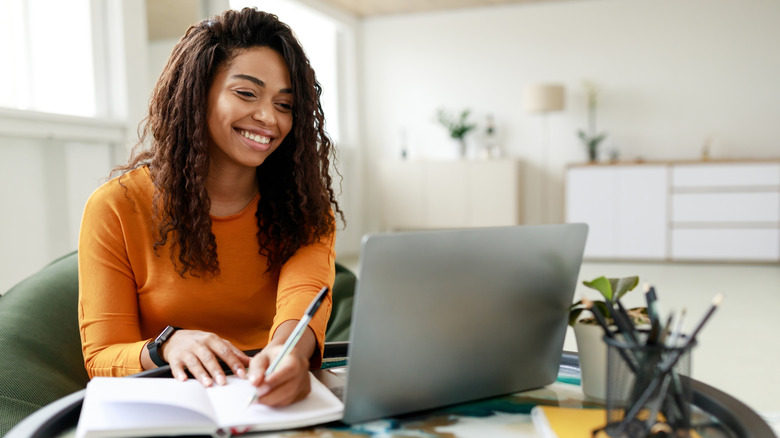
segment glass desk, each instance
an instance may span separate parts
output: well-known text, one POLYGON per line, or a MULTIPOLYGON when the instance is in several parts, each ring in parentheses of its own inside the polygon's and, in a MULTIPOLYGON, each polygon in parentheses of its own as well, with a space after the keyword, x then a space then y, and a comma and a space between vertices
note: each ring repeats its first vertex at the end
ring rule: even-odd
MULTIPOLYGON (((530 409, 537 404, 582 408, 603 407, 584 398, 579 385, 579 364, 576 353, 564 352, 557 381, 544 388, 407 415, 349 426, 339 422, 331 423, 303 430, 251 434, 246 436, 281 437, 444 437, 450 438, 471 437, 539 437, 530 419, 530 409)), ((694 424, 699 425, 698 435, 710 437, 776 438, 774 432, 758 414, 736 399, 712 387, 691 379, 695 417, 694 424)), ((82 390, 47 405, 20 423, 7 434, 5 438, 40 437, 73 437, 84 395, 82 390)), ((314 372, 327 386, 341 380, 339 374, 345 362, 346 345, 327 347, 324 369, 314 372)), ((147 376, 171 376, 167 367, 142 373, 147 376)))

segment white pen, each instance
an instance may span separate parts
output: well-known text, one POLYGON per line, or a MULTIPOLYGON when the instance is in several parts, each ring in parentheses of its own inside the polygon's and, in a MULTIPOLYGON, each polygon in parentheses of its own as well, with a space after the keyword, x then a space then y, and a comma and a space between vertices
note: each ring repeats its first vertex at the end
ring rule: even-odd
MULTIPOLYGON (((268 377, 275 371, 278 366, 290 353, 302 336, 309 323, 320 307, 329 289, 328 286, 324 286, 309 305, 304 314, 284 344, 281 351, 273 360, 265 371, 263 376, 268 377)), ((247 402, 247 407, 258 399, 256 391, 247 402)))

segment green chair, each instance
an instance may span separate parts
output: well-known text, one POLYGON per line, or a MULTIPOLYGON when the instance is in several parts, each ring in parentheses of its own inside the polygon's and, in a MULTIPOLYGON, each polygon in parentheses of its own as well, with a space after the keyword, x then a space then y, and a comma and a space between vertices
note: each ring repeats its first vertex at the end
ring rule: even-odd
MULTIPOLYGON (((77 317, 78 287, 77 253, 73 252, 54 261, 15 286, 0 297, 0 436, 4 436, 17 423, 40 408, 60 398, 84 388, 89 380, 84 367, 77 317)), ((333 289, 334 305, 326 335, 327 341, 344 340, 348 337, 351 314, 351 302, 355 284, 355 276, 346 268, 337 263, 335 284, 333 289)))
POLYGON ((56 260, 9 290, 0 299, 0 436, 5 435, 14 425, 39 408, 66 395, 84 388, 88 380, 82 356, 77 314, 78 285, 77 256, 75 252, 56 260))
POLYGON ((357 280, 355 274, 341 264, 336 263, 336 273, 334 285, 332 291, 333 302, 332 309, 326 332, 326 342, 345 342, 349 340, 350 327, 353 304, 354 292, 357 280))

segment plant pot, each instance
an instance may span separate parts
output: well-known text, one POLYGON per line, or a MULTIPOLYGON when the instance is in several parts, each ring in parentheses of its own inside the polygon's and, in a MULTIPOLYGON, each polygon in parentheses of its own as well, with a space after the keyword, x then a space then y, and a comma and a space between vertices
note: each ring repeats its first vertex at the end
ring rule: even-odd
MULTIPOLYGON (((604 331, 601 325, 577 323, 573 327, 579 355, 581 376, 581 385, 583 392, 588 398, 601 403, 607 403, 609 399, 608 371, 618 376, 628 376, 632 375, 628 365, 622 360, 615 360, 616 352, 613 356, 610 370, 610 363, 609 348, 604 339, 604 331)), ((615 388, 610 396, 614 399, 624 398, 628 396, 628 392, 620 393, 615 388)), ((622 335, 616 335, 616 339, 622 339, 622 335)), ((623 390, 627 391, 630 387, 626 386, 623 390)), ((610 328, 615 331, 615 326, 610 328)))
POLYGON ((581 377, 581 384, 583 392, 586 396, 599 402, 606 402, 607 396, 607 346, 603 339, 604 331, 601 326, 582 323, 578 322, 573 325, 580 363, 581 377))
POLYGON ((598 161, 598 144, 590 143, 587 145, 589 162, 594 163, 598 161))
POLYGON ((467 144, 465 139, 461 139, 453 138, 452 141, 459 159, 463 159, 467 158, 468 150, 467 144))

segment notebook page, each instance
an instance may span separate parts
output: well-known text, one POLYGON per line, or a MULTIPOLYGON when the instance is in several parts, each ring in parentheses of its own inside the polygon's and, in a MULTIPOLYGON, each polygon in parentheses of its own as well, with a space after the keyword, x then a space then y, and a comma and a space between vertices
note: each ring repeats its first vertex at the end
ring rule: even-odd
POLYGON ((171 378, 137 378, 95 377, 88 384, 84 402, 77 429, 77 436, 93 435, 97 436, 114 435, 109 431, 134 431, 139 435, 145 435, 149 431, 163 431, 171 428, 190 433, 209 431, 216 429, 214 412, 204 389, 200 383, 194 380, 179 382, 171 378))
POLYGON ((282 408, 273 408, 257 403, 247 406, 247 402, 255 392, 255 388, 247 381, 233 376, 228 376, 228 385, 209 387, 207 391, 216 412, 218 424, 223 428, 238 427, 249 427, 253 430, 270 430, 299 427, 332 421, 340 419, 343 413, 343 403, 309 372, 311 383, 311 392, 304 400, 282 408))

